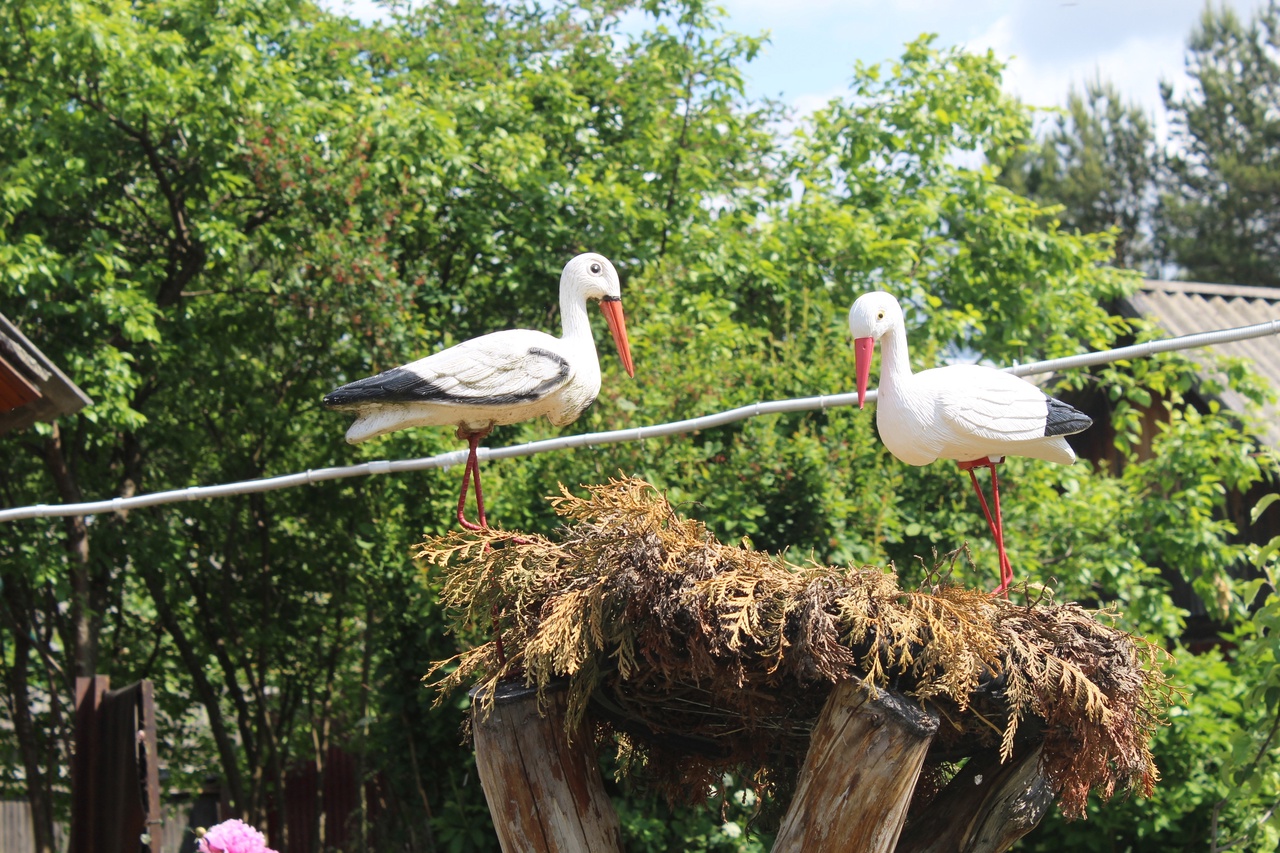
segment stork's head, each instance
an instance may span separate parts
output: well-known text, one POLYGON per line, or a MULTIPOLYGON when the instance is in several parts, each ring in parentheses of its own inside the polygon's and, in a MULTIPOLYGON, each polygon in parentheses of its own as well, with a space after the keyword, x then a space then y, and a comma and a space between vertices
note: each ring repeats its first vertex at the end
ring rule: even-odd
POLYGON ((619 276, 612 263, 602 255, 594 253, 583 253, 572 258, 564 267, 561 278, 562 285, 570 285, 587 299, 604 299, 621 300, 619 276))
POLYGON ((860 408, 864 405, 870 367, 875 343, 891 330, 904 324, 902 309, 897 299, 882 290, 865 294, 856 300, 849 313, 849 328, 854 341, 858 399, 860 408))
POLYGON ((563 270, 561 278, 562 291, 571 288, 579 292, 586 299, 600 299, 602 311, 619 352, 622 363, 628 375, 634 377, 634 370, 621 302, 620 283, 617 271, 608 259, 596 253, 583 253, 570 260, 563 270))

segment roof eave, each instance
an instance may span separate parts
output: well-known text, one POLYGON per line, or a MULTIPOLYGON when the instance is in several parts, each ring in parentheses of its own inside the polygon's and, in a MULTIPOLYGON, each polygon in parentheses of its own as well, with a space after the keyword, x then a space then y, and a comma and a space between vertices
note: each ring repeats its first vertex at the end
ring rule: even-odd
POLYGON ((6 318, 0 314, 0 354, 40 392, 39 398, 6 413, 0 413, 0 434, 29 427, 38 422, 51 422, 62 416, 72 414, 93 403, 92 399, 88 396, 6 318))

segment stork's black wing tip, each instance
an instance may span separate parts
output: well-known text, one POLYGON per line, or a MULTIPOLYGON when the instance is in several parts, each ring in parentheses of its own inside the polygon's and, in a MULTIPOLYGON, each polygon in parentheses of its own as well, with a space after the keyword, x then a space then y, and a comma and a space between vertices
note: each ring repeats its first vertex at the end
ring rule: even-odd
POLYGON ((377 396, 380 389, 380 385, 363 385, 378 377, 371 378, 357 381, 340 387, 330 392, 323 397, 322 404, 327 409, 343 409, 366 402, 377 396))
POLYGON ((354 381, 332 391, 323 398, 324 407, 331 409, 352 409, 371 405, 436 401, 449 398, 447 394, 440 389, 435 382, 413 371, 397 366, 371 377, 354 381))
POLYGON ((1047 397, 1047 412, 1044 436, 1070 435, 1078 433, 1090 427, 1093 423, 1092 418, 1069 405, 1051 397, 1047 397))

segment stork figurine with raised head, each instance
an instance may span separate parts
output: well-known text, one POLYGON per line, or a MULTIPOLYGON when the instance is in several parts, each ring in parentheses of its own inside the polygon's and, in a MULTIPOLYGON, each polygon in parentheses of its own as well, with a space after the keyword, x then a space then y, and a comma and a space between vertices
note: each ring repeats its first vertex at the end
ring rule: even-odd
POLYGON ((854 342, 859 406, 864 404, 871 361, 876 342, 881 342, 881 371, 876 403, 876 425, 883 442, 893 456, 910 465, 923 466, 940 459, 956 460, 968 472, 997 544, 1002 582, 993 594, 1005 596, 1014 576, 1004 545, 997 464, 1010 454, 1071 465, 1077 457, 1064 438, 1088 428, 1093 423, 1087 415, 1047 395, 1030 382, 1003 371, 981 365, 958 364, 911 373, 903 311, 897 299, 883 291, 867 293, 856 300, 849 313, 849 325, 854 342), (992 478, 992 503, 990 508, 973 470, 977 467, 989 467, 992 478))
POLYGON ((555 427, 572 423, 597 398, 601 383, 601 372, 586 306, 587 300, 598 299, 628 376, 635 376, 621 303, 619 276, 608 258, 589 252, 574 257, 564 268, 560 280, 560 304, 563 332, 560 339, 540 331, 520 329, 495 332, 456 345, 416 361, 342 386, 324 397, 325 408, 357 414, 345 437, 353 445, 404 428, 423 426, 456 426, 458 438, 468 442, 469 450, 458 505, 458 521, 465 529, 478 530, 487 526, 477 456, 478 444, 495 427, 546 416, 555 427), (464 511, 470 482, 475 486, 478 523, 467 521, 464 511))

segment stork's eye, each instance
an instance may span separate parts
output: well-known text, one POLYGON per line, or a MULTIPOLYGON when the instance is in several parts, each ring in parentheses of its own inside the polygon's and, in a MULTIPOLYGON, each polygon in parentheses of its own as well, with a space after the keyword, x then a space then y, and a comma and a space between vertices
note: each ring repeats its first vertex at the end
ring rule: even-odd
POLYGON ((600 264, 593 262, 589 268, 590 272, 597 275, 602 272, 602 268, 600 264))
POLYGON ((877 320, 881 320, 884 319, 885 313, 881 310, 877 315, 877 320))

